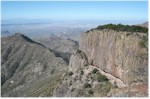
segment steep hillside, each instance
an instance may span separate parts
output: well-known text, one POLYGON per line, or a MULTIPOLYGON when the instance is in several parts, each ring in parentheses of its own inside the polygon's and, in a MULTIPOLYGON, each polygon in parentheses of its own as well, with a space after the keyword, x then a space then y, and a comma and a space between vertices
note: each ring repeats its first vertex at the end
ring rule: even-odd
POLYGON ((56 88, 54 92, 54 96, 102 96, 129 97, 148 96, 148 29, 143 27, 135 26, 129 26, 118 24, 119 25, 107 24, 109 25, 99 26, 99 27, 86 32, 82 34, 81 39, 79 43, 79 49, 71 57, 69 64, 68 72, 64 78, 61 84, 56 88))
POLYGON ((56 57, 54 53, 44 46, 40 44, 21 34, 17 33, 15 35, 7 37, 2 38, 1 41, 1 51, 2 55, 1 64, 1 81, 2 81, 1 85, 2 97, 10 97, 37 96, 52 96, 52 93, 54 89, 60 81, 62 75, 66 70, 67 63, 61 58, 60 57, 56 57))
POLYGON ((75 41, 68 38, 69 39, 64 39, 54 35, 53 35, 48 38, 46 38, 36 39, 36 41, 53 50, 53 51, 56 55, 61 57, 64 58, 64 59, 68 64, 70 59, 71 54, 79 48, 78 42, 75 41))
POLYGON ((53 35, 48 38, 39 39, 35 40, 37 41, 49 48, 56 51, 66 53, 73 53, 77 48, 78 50, 78 42, 74 41, 70 39, 64 39, 54 35, 53 35))

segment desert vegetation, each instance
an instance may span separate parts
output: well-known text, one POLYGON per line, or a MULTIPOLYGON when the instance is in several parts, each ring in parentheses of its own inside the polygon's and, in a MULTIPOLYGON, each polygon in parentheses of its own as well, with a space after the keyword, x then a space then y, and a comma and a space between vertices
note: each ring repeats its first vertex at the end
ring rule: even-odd
POLYGON ((148 28, 143 27, 139 26, 133 25, 132 26, 128 25, 116 24, 118 25, 114 24, 109 24, 105 25, 99 26, 95 29, 101 29, 99 30, 106 29, 110 29, 118 31, 132 32, 139 32, 148 33, 148 28))

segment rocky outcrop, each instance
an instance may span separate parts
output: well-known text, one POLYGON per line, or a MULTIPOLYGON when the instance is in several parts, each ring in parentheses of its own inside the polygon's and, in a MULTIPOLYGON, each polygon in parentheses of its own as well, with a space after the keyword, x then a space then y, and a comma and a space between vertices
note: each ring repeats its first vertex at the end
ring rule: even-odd
MULTIPOLYGON (((131 28, 133 27, 120 25, 124 28, 122 32, 120 28, 119 31, 115 30, 107 29, 93 29, 82 34, 81 39, 79 43, 79 50, 76 51, 76 53, 72 54, 71 58, 69 63, 68 72, 62 81, 62 82, 54 91, 54 96, 71 96, 75 97, 88 96, 105 96, 112 97, 110 96, 121 97, 148 96, 148 49, 147 45, 148 37, 147 33, 137 32, 132 32, 135 31, 133 30, 140 31, 141 30, 136 30, 135 28, 141 29, 143 28, 141 28, 133 26, 135 29, 131 28), (126 27, 130 27, 131 30, 128 29, 128 31, 133 31, 131 32, 126 32, 125 29, 126 27), (141 90, 143 91, 140 91, 140 88, 143 88, 141 90), (139 88, 138 87, 139 85, 141 87, 139 88)), ((117 29, 119 26, 118 24, 117 29)), ((145 30, 147 31, 146 29, 142 29, 145 30)))
POLYGON ((69 68, 68 67, 69 71, 75 72, 79 70, 85 66, 86 65, 88 65, 88 61, 87 57, 85 53, 79 50, 76 51, 76 52, 72 54, 71 59, 70 57, 69 68))
POLYGON ((67 65, 65 61, 61 58, 60 57, 56 57, 54 53, 50 51, 51 50, 42 45, 19 33, 16 34, 12 36, 2 38, 1 43, 2 60, 1 61, 1 78, 2 82, 1 85, 2 97, 15 97, 36 96, 52 96, 53 91, 57 85, 60 81, 62 74, 66 71, 67 65))

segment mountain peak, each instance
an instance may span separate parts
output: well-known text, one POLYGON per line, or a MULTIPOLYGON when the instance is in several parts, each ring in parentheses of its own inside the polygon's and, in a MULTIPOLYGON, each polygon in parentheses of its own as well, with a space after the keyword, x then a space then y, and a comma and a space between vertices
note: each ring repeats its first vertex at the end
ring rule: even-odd
POLYGON ((19 39, 24 40, 32 43, 35 42, 26 36, 20 33, 15 33, 13 36, 13 37, 18 39, 21 40, 19 39))
POLYGON ((23 35, 20 33, 15 33, 15 35, 23 35))
POLYGON ((42 46, 45 47, 45 46, 35 41, 34 41, 28 37, 20 33, 16 33, 11 37, 13 37, 19 40, 31 43, 37 44, 42 46))
POLYGON ((23 37, 24 35, 20 33, 15 33, 14 36, 17 37, 23 37))

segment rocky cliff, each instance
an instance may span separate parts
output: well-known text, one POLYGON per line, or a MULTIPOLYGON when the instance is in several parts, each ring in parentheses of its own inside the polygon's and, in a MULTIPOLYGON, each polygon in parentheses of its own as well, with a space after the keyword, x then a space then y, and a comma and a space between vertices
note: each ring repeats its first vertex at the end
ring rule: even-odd
POLYGON ((127 84, 131 84, 129 83, 140 81, 147 82, 147 80, 145 78, 148 72, 147 73, 148 63, 147 58, 146 56, 144 57, 143 55, 148 55, 147 54, 147 49, 145 48, 141 48, 141 46, 139 44, 145 34, 146 33, 137 33, 119 32, 112 30, 94 30, 87 33, 83 33, 81 38, 82 38, 80 42, 80 48, 87 56, 90 64, 98 67, 104 71, 113 75, 118 78, 119 78, 125 82, 127 84))
POLYGON ((19 33, 16 33, 15 35, 2 38, 1 41, 1 50, 2 54, 1 65, 1 82, 2 80, 1 87, 2 97, 14 97, 37 96, 52 96, 53 91, 54 89, 60 81, 63 73, 66 72, 67 64, 61 57, 56 57, 54 53, 49 49, 42 45, 19 33))
POLYGON ((120 97, 141 96, 147 96, 148 94, 148 40, 147 29, 137 26, 133 26, 115 25, 109 24, 107 27, 103 26, 93 29, 82 34, 81 39, 79 43, 79 50, 71 56, 68 71, 61 84, 56 88, 54 92, 54 96, 116 96, 120 97))

